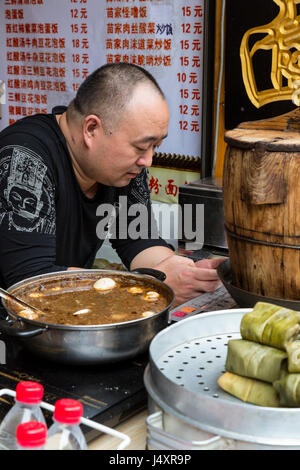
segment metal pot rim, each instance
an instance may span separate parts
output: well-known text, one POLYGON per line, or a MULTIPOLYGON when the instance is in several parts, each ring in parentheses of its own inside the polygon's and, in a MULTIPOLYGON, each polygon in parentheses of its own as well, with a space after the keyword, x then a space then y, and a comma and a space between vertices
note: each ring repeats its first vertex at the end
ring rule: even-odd
POLYGON ((116 277, 121 276, 127 276, 150 280, 160 286, 168 290, 171 295, 171 302, 162 310, 149 317, 141 318, 124 322, 93 325, 68 325, 45 322, 41 322, 36 320, 30 320, 17 314, 6 307, 6 300, 1 300, 9 316, 13 317, 14 320, 38 327, 43 327, 47 329, 80 330, 104 330, 114 328, 127 328, 138 323, 150 321, 170 309, 174 301, 174 293, 171 287, 167 284, 146 274, 140 274, 127 271, 122 271, 99 269, 81 269, 83 270, 61 271, 48 273, 30 277, 16 283, 9 287, 7 291, 12 293, 16 289, 27 284, 31 284, 32 282, 58 276, 70 277, 82 274, 92 274, 94 273, 109 274, 116 277))

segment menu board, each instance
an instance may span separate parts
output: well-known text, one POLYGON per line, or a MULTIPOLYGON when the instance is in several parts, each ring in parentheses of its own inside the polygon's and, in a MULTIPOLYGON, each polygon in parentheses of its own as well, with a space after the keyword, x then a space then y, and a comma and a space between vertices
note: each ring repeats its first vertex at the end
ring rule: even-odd
POLYGON ((94 70, 105 63, 128 62, 142 66, 153 74, 164 92, 170 108, 171 116, 168 139, 161 145, 160 152, 201 157, 202 97, 205 0, 2 0, 0 6, 0 33, 2 40, 0 55, 0 79, 4 84, 6 94, 2 103, 1 129, 23 117, 37 113, 48 113, 56 105, 67 105, 75 95, 80 83, 94 70))

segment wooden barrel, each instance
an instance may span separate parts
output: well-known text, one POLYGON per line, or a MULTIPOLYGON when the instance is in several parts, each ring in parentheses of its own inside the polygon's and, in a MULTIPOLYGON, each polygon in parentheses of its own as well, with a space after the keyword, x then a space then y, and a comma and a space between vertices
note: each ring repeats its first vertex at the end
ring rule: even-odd
POLYGON ((224 162, 223 183, 223 197, 225 224, 232 272, 232 281, 233 285, 249 292, 263 296, 284 299, 300 299, 300 132, 292 130, 249 129, 240 127, 226 133, 225 138, 228 145, 224 162))

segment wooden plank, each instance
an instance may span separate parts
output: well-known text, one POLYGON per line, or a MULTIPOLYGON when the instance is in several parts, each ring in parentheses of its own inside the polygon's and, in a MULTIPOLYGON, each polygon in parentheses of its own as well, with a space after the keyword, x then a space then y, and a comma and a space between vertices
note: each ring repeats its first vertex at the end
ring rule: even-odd
POLYGON ((216 0, 215 45, 215 57, 214 80, 214 121, 214 130, 213 141, 215 141, 215 136, 217 133, 217 141, 216 158, 214 172, 214 178, 222 178, 223 172, 224 159, 227 145, 224 140, 225 128, 225 112, 224 108, 225 104, 225 90, 224 70, 222 71, 223 75, 221 87, 220 101, 217 103, 217 96, 220 68, 222 47, 223 49, 225 44, 221 44, 221 20, 222 0, 216 0), (219 122, 217 127, 217 113, 219 113, 219 122))

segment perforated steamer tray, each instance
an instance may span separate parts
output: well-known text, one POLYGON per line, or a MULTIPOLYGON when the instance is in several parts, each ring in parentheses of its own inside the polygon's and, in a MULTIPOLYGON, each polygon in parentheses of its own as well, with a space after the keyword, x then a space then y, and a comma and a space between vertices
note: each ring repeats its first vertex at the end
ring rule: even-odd
POLYGON ((253 309, 233 309, 207 313, 192 317, 175 324, 158 333, 151 343, 149 352, 150 356, 149 363, 145 371, 144 380, 148 393, 155 403, 167 413, 199 429, 228 438, 275 446, 300 446, 300 408, 271 408, 257 406, 243 402, 225 392, 218 386, 217 381, 225 370, 228 340, 240 338, 240 322, 243 315, 253 309))

